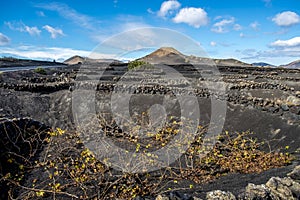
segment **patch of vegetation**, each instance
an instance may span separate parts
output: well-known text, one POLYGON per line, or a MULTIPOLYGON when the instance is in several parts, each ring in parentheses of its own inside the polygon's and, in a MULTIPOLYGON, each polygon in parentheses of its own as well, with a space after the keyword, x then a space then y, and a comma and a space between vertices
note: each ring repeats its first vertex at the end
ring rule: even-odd
MULTIPOLYGON (((56 199, 70 198, 91 199, 132 199, 138 196, 157 195, 169 191, 181 189, 193 190, 197 188, 199 183, 207 182, 230 173, 258 173, 268 169, 283 166, 292 162, 293 158, 289 153, 284 152, 285 148, 280 152, 265 152, 259 149, 263 144, 256 140, 251 132, 233 133, 226 132, 215 138, 217 142, 213 149, 205 156, 201 156, 204 150, 202 144, 207 128, 199 125, 197 135, 191 145, 176 162, 168 167, 152 172, 136 173, 124 173, 111 168, 105 160, 99 160, 89 149, 85 147, 77 133, 65 131, 58 128, 49 132, 44 140, 47 144, 41 157, 33 162, 26 162, 20 163, 8 158, 6 162, 13 163, 18 166, 18 170, 12 171, 1 176, 1 181, 6 181, 10 189, 9 193, 13 198, 17 197, 21 199, 47 198, 56 199)), ((147 138, 141 138, 136 134, 147 121, 147 113, 141 113, 139 124, 126 132, 120 132, 114 123, 109 123, 103 117, 99 117, 99 122, 104 134, 115 142, 125 141, 131 152, 140 152, 146 157, 155 161, 156 157, 152 157, 152 151, 158 148, 167 147, 175 136, 179 134, 179 129, 183 122, 172 116, 165 127, 147 134, 147 138)))
POLYGON ((128 68, 129 70, 136 69, 144 65, 150 65, 146 62, 141 60, 135 60, 128 63, 128 68))
MULTIPOLYGON (((209 169, 210 172, 208 178, 213 178, 228 174, 229 173, 259 173, 268 169, 280 167, 290 164, 294 158, 290 153, 285 152, 283 151, 289 148, 285 148, 280 152, 265 152, 259 149, 264 145, 264 142, 257 142, 257 139, 250 137, 254 134, 248 131, 240 133, 231 134, 227 131, 219 136, 216 144, 212 151, 203 158, 198 158, 194 159, 195 166, 192 170, 188 170, 184 173, 189 174, 190 178, 197 183, 203 182, 203 175, 207 174, 207 170, 202 169, 209 169)), ((198 143, 194 143, 188 151, 189 157, 193 157, 198 154, 196 153, 201 151, 201 147, 198 143)), ((202 143, 201 138, 198 138, 200 144, 202 143)))
POLYGON ((47 73, 45 69, 40 67, 36 68, 35 67, 34 72, 44 75, 47 75, 47 73))

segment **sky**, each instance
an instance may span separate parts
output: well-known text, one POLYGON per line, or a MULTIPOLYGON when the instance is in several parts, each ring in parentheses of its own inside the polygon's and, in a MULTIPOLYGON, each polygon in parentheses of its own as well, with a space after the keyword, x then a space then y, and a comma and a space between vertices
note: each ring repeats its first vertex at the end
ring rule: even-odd
POLYGON ((1 8, 0 19, 0 57, 9 56, 42 60, 53 60, 62 61, 74 55, 89 56, 97 47, 116 35, 126 32, 133 33, 135 29, 149 27, 166 29, 185 35, 198 44, 208 57, 215 58, 234 58, 248 63, 259 62, 265 62, 276 65, 286 64, 300 58, 300 0, 294 0, 169 0, 165 1, 157 0, 141 0, 137 1, 129 0, 105 0, 101 1, 91 0, 87 1, 75 0, 54 1, 2 0, 0 4, 1 8))

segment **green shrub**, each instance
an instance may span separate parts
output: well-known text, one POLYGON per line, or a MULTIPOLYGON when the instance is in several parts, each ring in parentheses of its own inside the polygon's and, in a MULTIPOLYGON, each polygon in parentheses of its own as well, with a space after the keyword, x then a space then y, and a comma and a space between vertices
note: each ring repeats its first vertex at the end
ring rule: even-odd
POLYGON ((34 72, 45 75, 47 74, 45 69, 40 67, 39 67, 35 69, 34 68, 34 72))
POLYGON ((128 69, 131 70, 137 68, 138 68, 143 65, 144 65, 148 64, 144 61, 139 60, 135 60, 128 63, 128 69))

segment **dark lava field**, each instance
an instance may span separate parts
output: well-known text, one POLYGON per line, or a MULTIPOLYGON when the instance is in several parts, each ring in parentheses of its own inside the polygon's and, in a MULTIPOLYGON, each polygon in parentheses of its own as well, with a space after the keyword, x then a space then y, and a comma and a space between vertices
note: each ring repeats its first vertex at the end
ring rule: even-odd
POLYGON ((209 66, 185 64, 161 65, 167 67, 167 72, 159 65, 128 71, 127 64, 117 63, 87 63, 76 65, 45 69, 45 73, 38 73, 34 70, 0 73, 0 158, 0 177, 1 199, 161 199, 299 199, 300 194, 299 179, 299 170, 286 177, 299 164, 300 138, 300 70, 296 69, 226 66, 218 66, 213 69, 209 66), (178 127, 183 126, 181 116, 184 112, 178 98, 185 95, 191 95, 196 98, 197 104, 182 100, 183 104, 192 112, 199 110, 197 133, 186 150, 181 156, 168 166, 151 171, 138 171, 148 167, 147 161, 138 166, 139 170, 131 172, 122 171, 122 166, 115 167, 113 162, 109 162, 93 153, 91 138, 87 133, 99 130, 117 146, 129 152, 137 152, 150 157, 155 150, 169 145, 178 133, 178 127), (133 134, 131 129, 122 129, 114 119, 114 110, 122 114, 122 108, 130 108, 128 114, 140 126, 149 126, 151 119, 157 122, 166 121, 163 128, 142 138, 139 134, 133 134), (210 128, 215 132, 213 145, 207 155, 201 157, 201 145, 210 128), (156 109, 152 118, 148 112, 152 105, 164 105, 165 110, 156 109), (83 124, 77 122, 81 120, 77 115, 96 114, 83 124), (81 101, 88 102, 91 95, 95 104, 81 105, 81 101), (166 119, 162 117, 164 110, 167 114, 166 119), (126 100, 126 94, 130 94, 130 99, 126 100), (165 72, 170 79, 166 81, 165 72))

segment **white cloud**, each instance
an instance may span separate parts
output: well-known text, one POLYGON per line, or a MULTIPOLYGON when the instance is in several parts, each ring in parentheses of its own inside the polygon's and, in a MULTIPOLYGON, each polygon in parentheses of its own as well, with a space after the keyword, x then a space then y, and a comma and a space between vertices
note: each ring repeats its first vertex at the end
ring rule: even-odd
POLYGON ((1 48, 0 51, 0 55, 10 56, 24 58, 32 59, 45 60, 52 60, 54 59, 58 61, 63 61, 75 55, 85 56, 89 56, 90 52, 81 50, 77 50, 69 48, 48 47, 44 47, 26 46, 18 46, 20 47, 12 48, 1 48))
POLYGON ((157 16, 164 17, 169 14, 172 14, 175 10, 179 9, 181 5, 178 1, 174 0, 167 0, 169 1, 164 1, 161 5, 160 9, 157 14, 159 15, 157 16))
POLYGON ((210 45, 214 47, 218 44, 214 41, 211 41, 210 44, 210 45))
POLYGON ((220 26, 225 26, 229 24, 233 24, 235 21, 236 20, 232 17, 228 18, 230 19, 224 19, 219 22, 218 22, 213 25, 217 27, 220 26))
POLYGON ((1 33, 0 34, 0 46, 4 46, 9 44, 10 40, 7 36, 1 33))
POLYGON ((252 29, 257 30, 259 29, 260 24, 256 21, 254 22, 253 22, 249 25, 252 29))
POLYGON ((56 36, 64 36, 64 34, 62 30, 57 28, 54 28, 48 25, 46 25, 42 27, 46 30, 51 34, 51 38, 55 39, 56 38, 58 37, 56 36))
POLYGON ((271 46, 276 47, 293 47, 300 46, 300 37, 295 37, 293 38, 292 38, 288 40, 278 40, 272 43, 271 42, 271 46))
POLYGON ((216 19, 221 21, 216 22, 211 29, 211 31, 218 33, 225 33, 230 31, 230 29, 232 29, 236 31, 238 31, 242 29, 242 26, 238 24, 235 24, 235 19, 234 17, 230 17, 226 19, 222 18, 223 17, 219 17, 216 19))
POLYGON ((185 8, 181 9, 173 19, 174 22, 177 23, 185 23, 196 28, 199 28, 200 26, 204 26, 208 24, 208 17, 206 11, 201 8, 200 8, 188 7, 190 8, 185 8))
POLYGON ((279 26, 284 26, 286 27, 294 25, 300 23, 300 18, 298 14, 294 12, 288 11, 284 11, 286 12, 279 13, 271 20, 274 22, 279 26))
POLYGON ((36 35, 40 35, 40 31, 41 32, 38 28, 34 26, 35 27, 24 26, 25 30, 25 32, 27 32, 32 36, 36 35))
POLYGON ((52 11, 56 11, 57 12, 63 17, 73 22, 81 27, 93 30, 95 29, 96 24, 100 23, 99 22, 93 18, 83 14, 79 13, 75 10, 71 8, 67 5, 62 3, 47 3, 43 4, 40 4, 36 5, 36 7, 52 11))
POLYGON ((40 35, 41 31, 42 30, 39 30, 36 26, 32 27, 28 26, 21 22, 20 23, 14 22, 5 22, 6 25, 12 30, 14 30, 22 32, 26 32, 30 34, 31 36, 40 35))
POLYGON ((238 24, 235 24, 233 28, 236 32, 237 31, 242 30, 242 26, 238 24))

